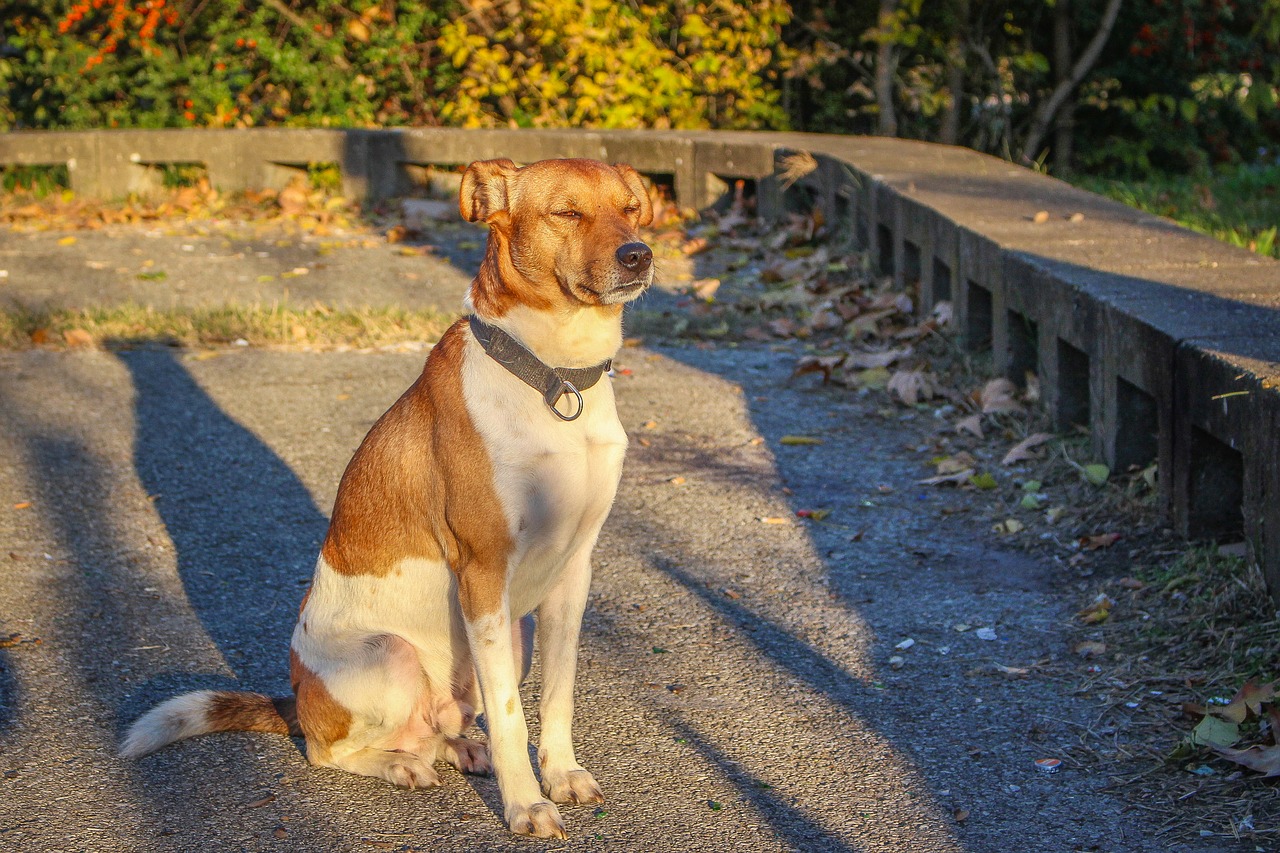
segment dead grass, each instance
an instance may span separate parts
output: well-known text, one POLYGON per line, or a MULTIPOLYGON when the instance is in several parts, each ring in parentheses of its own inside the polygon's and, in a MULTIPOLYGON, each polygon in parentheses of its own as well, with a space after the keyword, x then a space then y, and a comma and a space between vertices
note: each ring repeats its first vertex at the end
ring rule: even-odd
MULTIPOLYGON (((1248 680, 1268 681, 1280 671, 1280 618, 1259 570, 1234 554, 1212 545, 1189 547, 1166 542, 1155 543, 1137 557, 1131 571, 1121 575, 1114 571, 1088 589, 1087 598, 1106 595, 1115 602, 1105 623, 1075 626, 1076 647, 1085 642, 1104 643, 1106 648, 1087 669, 1088 677, 1076 687, 1077 696, 1097 706, 1096 720, 1072 749, 1072 758, 1112 778, 1112 788, 1134 807, 1153 813, 1163 820, 1161 833, 1172 842, 1209 833, 1215 836, 1264 841, 1280 839, 1280 788, 1203 748, 1185 742, 1202 713, 1186 707, 1229 698, 1248 680)), ((1257 738, 1257 726, 1244 733, 1246 741, 1257 738)))
POLYGON ((411 311, 393 308, 336 309, 321 306, 298 308, 277 304, 184 309, 164 311, 132 305, 107 308, 39 310, 12 308, 0 312, 0 347, 10 349, 48 348, 61 349, 129 346, 150 343, 192 347, 214 347, 230 345, 324 349, 347 348, 370 348, 435 342, 454 318, 436 311, 411 311))

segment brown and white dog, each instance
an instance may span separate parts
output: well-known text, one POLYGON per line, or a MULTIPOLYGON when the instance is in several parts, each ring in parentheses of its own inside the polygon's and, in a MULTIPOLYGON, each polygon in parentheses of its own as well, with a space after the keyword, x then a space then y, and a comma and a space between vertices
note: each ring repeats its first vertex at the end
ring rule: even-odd
POLYGON ((175 697, 151 710, 132 726, 120 750, 125 757, 141 756, 181 738, 216 731, 246 730, 303 735, 309 761, 414 787, 440 784, 433 763, 439 758, 466 772, 496 772, 509 829, 532 836, 564 837, 564 823, 554 803, 600 802, 601 788, 575 757, 571 729, 578 640, 591 575, 590 556, 615 495, 627 441, 608 380, 595 382, 620 346, 622 305, 639 295, 652 281, 652 254, 636 230, 652 221, 651 201, 634 169, 586 160, 545 160, 519 169, 508 159, 472 163, 461 180, 460 209, 465 219, 490 225, 486 255, 467 297, 473 319, 455 322, 432 351, 421 376, 370 430, 341 479, 327 535, 293 635, 290 653, 294 699, 235 692, 202 691, 175 697), (528 730, 518 690, 532 654, 534 611, 542 666, 540 785, 528 758, 528 730), (462 735, 482 710, 487 720, 489 748, 462 735))

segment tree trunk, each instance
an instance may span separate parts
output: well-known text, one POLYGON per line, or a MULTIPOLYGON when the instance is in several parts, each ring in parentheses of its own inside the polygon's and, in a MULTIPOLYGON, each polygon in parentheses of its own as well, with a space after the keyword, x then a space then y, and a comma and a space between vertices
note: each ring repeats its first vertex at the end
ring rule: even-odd
POLYGON ((880 0, 878 45, 877 49, 874 88, 878 109, 877 135, 893 137, 897 135, 898 129, 894 104, 894 76, 897 58, 896 46, 891 35, 893 17, 897 6, 897 0, 880 0))
POLYGON ((958 143, 960 135, 959 131, 963 104, 963 89, 965 77, 965 36, 969 22, 969 0, 953 0, 950 5, 955 19, 951 23, 952 34, 946 49, 946 75, 948 94, 947 105, 943 115, 940 131, 940 142, 953 145, 958 143))
POLYGON ((1036 111, 1021 154, 1021 161, 1025 164, 1033 163, 1056 115, 1097 62, 1114 26, 1123 0, 1108 0, 1097 31, 1071 68, 1066 78, 1057 84, 1051 94, 1036 111))
MULTIPOLYGON (((1069 174, 1072 168, 1075 117, 1075 99, 1074 90, 1060 107, 1054 125, 1054 140, 1052 152, 1055 171, 1060 177, 1069 174)), ((1057 0, 1054 11, 1054 67, 1056 74, 1056 85, 1061 85, 1069 79, 1072 51, 1071 0, 1057 0)))

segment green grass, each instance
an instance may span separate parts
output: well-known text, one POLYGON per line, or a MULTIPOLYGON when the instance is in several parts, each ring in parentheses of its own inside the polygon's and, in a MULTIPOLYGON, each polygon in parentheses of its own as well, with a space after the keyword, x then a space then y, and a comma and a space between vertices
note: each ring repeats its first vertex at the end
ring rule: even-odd
POLYGON ((1263 255, 1280 258, 1280 240, 1276 231, 1280 220, 1280 164, 1268 166, 1253 165, 1221 170, 1206 175, 1154 177, 1144 181, 1125 181, 1082 177, 1075 180, 1077 185, 1137 208, 1172 219, 1186 227, 1263 255))
POLYGON ((435 311, 410 311, 393 308, 332 309, 324 307, 297 309, 281 305, 231 306, 160 311, 138 306, 128 305, 108 308, 41 310, 8 309, 0 312, 0 349, 55 348, 86 346, 124 347, 149 343, 194 347, 216 347, 242 340, 253 346, 305 346, 324 349, 343 347, 363 348, 437 341, 453 318, 435 311))

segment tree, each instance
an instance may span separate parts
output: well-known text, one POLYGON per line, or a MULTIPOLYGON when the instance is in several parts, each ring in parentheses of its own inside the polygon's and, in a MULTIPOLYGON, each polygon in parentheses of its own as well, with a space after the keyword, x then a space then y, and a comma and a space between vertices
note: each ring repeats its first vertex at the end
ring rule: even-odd
MULTIPOLYGON (((1047 99, 1042 102, 1036 111, 1021 151, 1020 159, 1024 164, 1034 162, 1043 141, 1050 129, 1057 114, 1096 64, 1111 34, 1122 4, 1122 0, 1109 0, 1093 37, 1065 75, 1061 75, 1057 84, 1047 99)), ((1064 13, 1055 15, 1055 42, 1059 44, 1069 39, 1069 27, 1064 13)), ((1058 0, 1063 6, 1067 6, 1068 0, 1058 0)), ((1063 51, 1062 57, 1069 55, 1069 51, 1063 51)))

